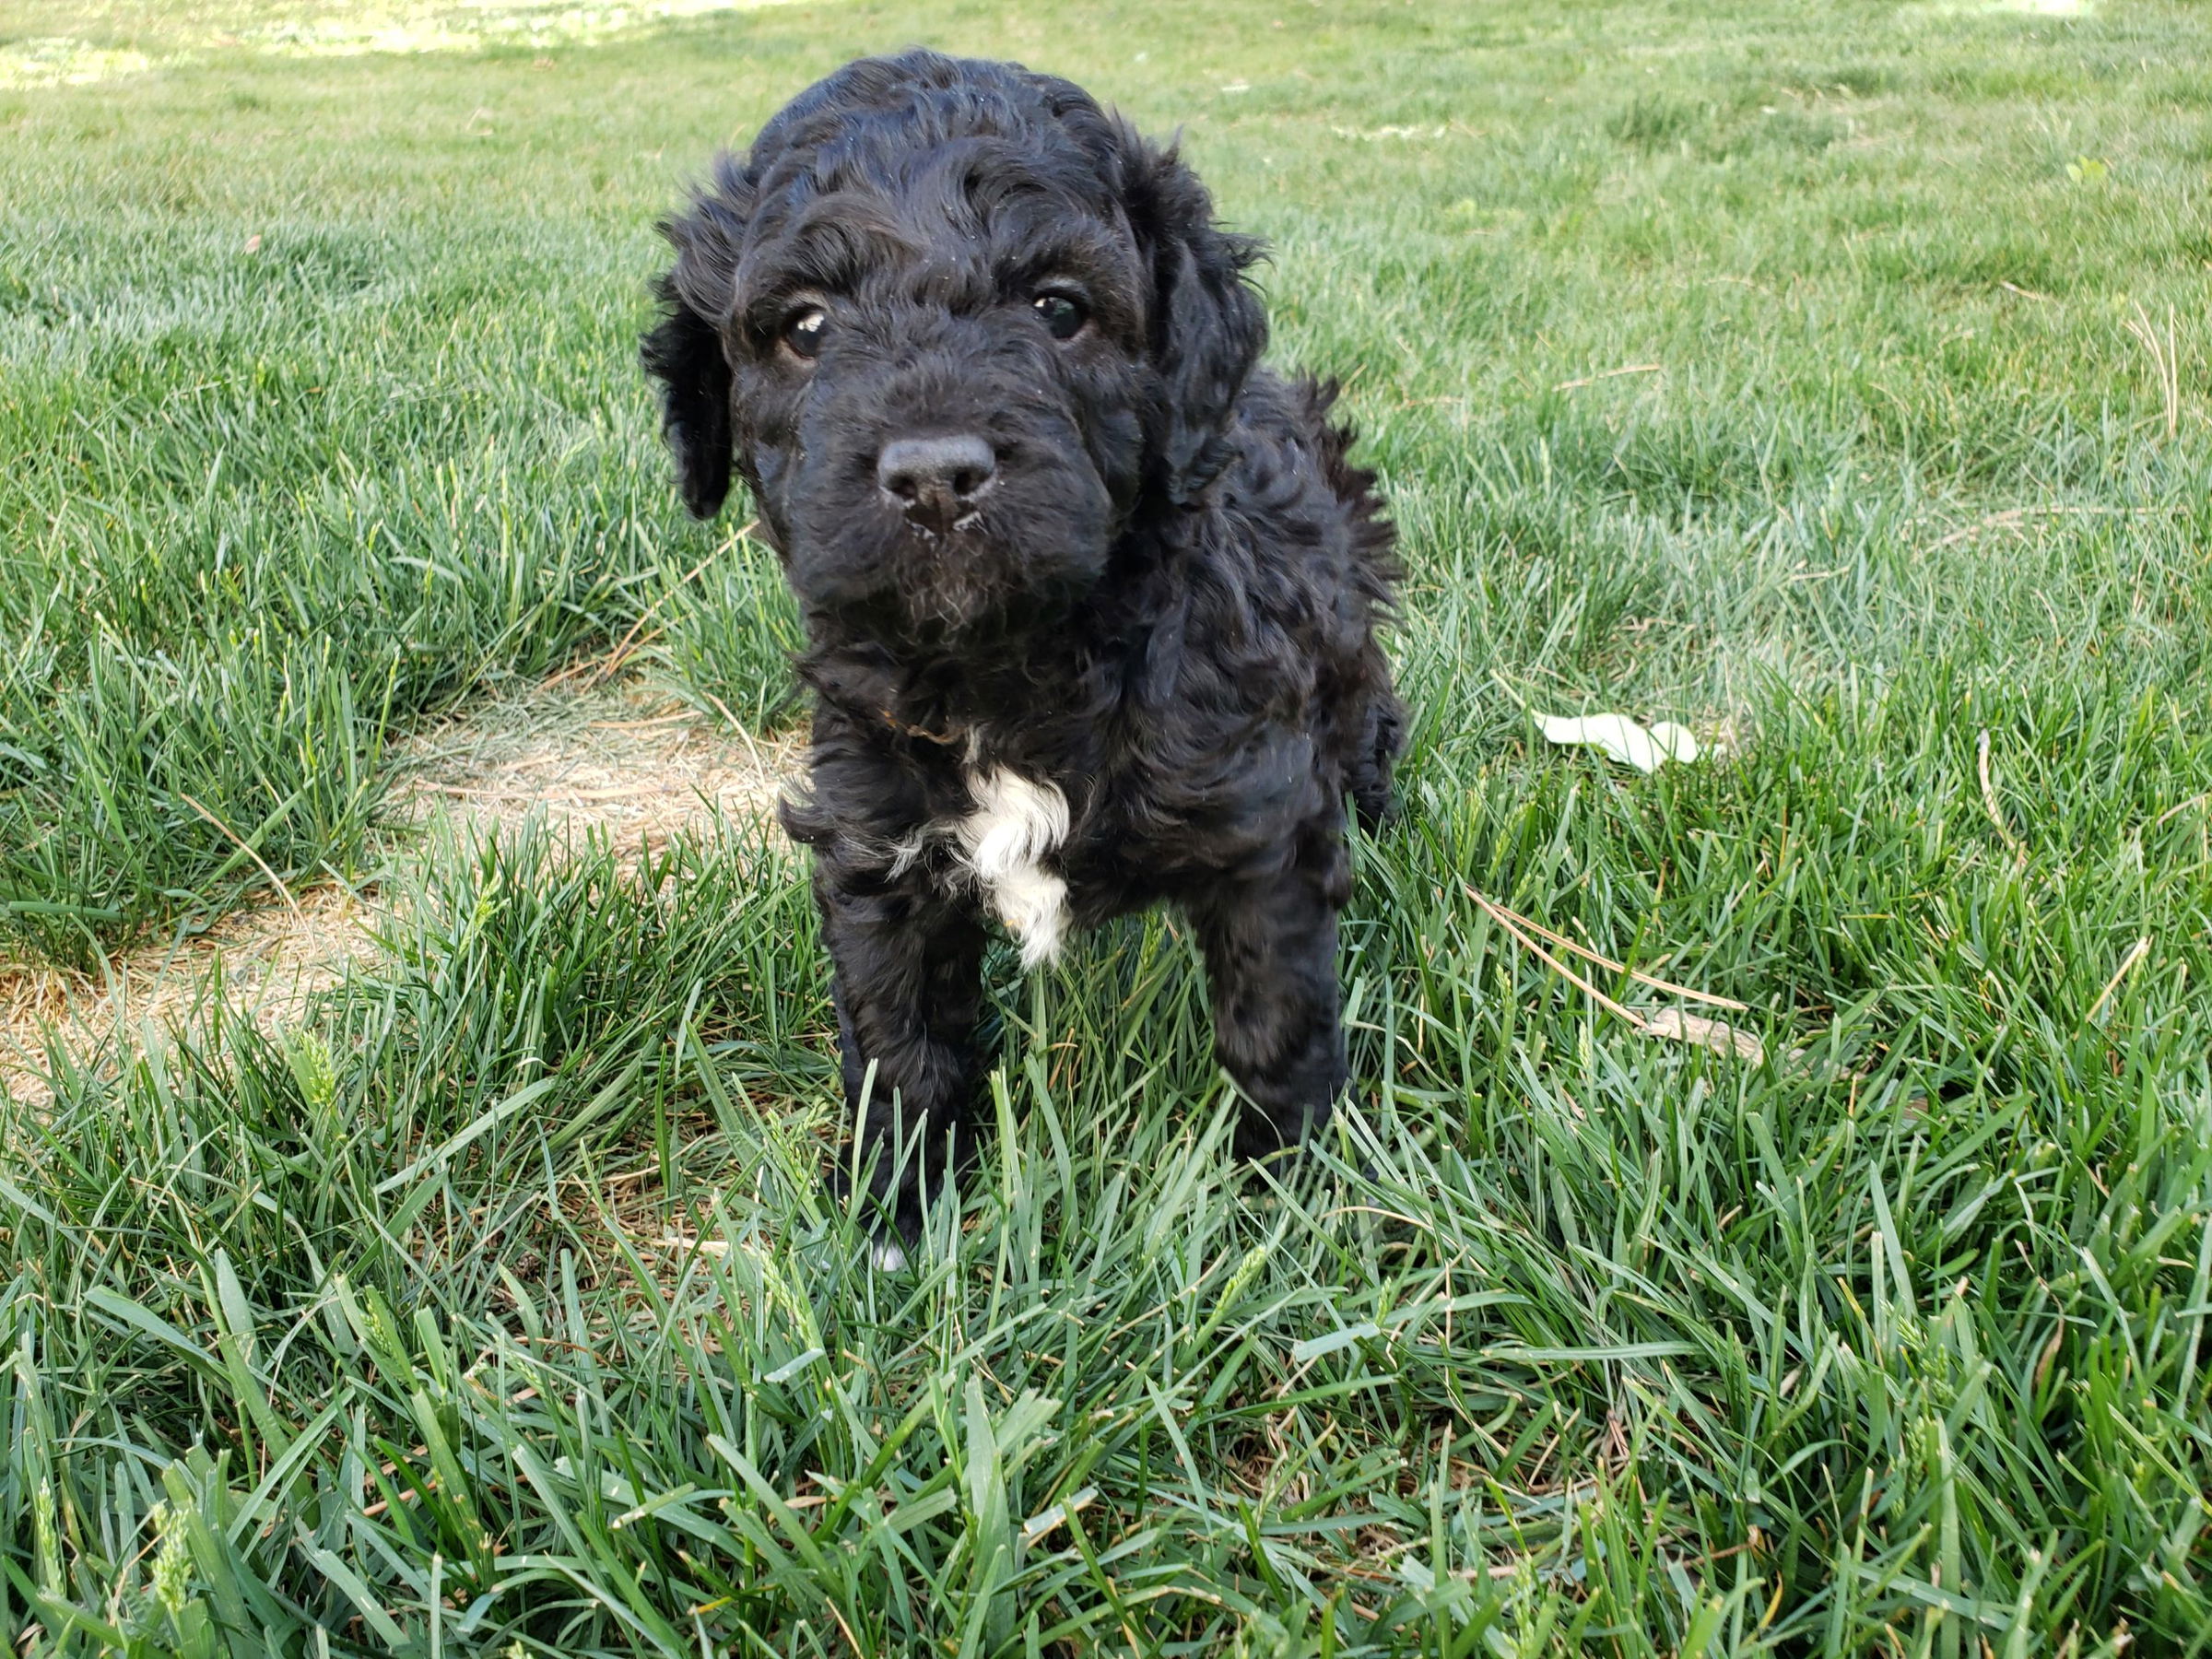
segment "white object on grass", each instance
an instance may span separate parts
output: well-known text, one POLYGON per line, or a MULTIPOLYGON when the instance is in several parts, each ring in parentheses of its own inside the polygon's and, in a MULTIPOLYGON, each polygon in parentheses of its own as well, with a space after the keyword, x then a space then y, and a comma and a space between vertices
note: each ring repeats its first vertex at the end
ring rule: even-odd
POLYGON ((1619 713, 1603 713, 1581 718, 1535 715, 1546 737, 1554 744, 1593 746, 1616 760, 1650 774, 1666 761, 1694 762, 1700 750, 1691 732, 1675 723, 1662 722, 1648 728, 1619 713))
POLYGON ((1765 1049, 1759 1036, 1741 1026, 1691 1013, 1680 1007, 1664 1007, 1646 1017, 1641 1029, 1648 1036, 1700 1045, 1724 1054, 1731 1054, 1754 1065, 1764 1063, 1765 1049))

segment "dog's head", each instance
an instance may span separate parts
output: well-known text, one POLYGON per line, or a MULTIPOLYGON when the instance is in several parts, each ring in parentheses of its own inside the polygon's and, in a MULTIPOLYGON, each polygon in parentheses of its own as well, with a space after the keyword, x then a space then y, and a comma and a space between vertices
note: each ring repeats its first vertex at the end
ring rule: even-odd
POLYGON ((745 158, 724 157, 688 212, 665 226, 677 256, 660 286, 667 314, 644 344, 645 365, 664 384, 665 420, 687 504, 703 517, 720 508, 735 465, 806 608, 909 635, 949 636, 1047 619, 1095 587, 1135 512, 1191 499, 1220 467, 1223 431, 1266 335, 1263 310, 1242 276, 1258 244, 1217 228, 1206 191, 1172 153, 1150 146, 1072 84, 1006 65, 919 53, 852 64, 803 94, 766 125, 745 158))

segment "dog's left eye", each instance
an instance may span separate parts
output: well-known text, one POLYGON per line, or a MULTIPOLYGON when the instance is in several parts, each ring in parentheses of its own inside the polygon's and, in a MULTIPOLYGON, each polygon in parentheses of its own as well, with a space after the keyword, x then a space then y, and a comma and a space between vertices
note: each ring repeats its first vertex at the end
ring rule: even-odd
POLYGON ((1080 332, 1089 313, 1079 301, 1062 294, 1043 294, 1033 300, 1032 307, 1054 339, 1065 341, 1080 332))

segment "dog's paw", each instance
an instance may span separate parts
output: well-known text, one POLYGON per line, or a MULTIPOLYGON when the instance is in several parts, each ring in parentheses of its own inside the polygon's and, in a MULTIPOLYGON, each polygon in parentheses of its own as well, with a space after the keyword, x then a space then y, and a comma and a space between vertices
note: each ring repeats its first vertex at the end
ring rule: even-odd
POLYGON ((893 1193, 872 1191, 864 1193, 849 1170, 841 1165, 832 1165, 824 1176, 825 1188, 833 1206, 841 1210, 858 1204, 861 1213, 856 1218, 865 1237, 867 1265, 874 1271, 888 1273, 900 1272, 908 1265, 923 1237, 923 1215, 919 1195, 909 1188, 893 1193))
POLYGON ((1256 1112, 1248 1112, 1238 1121, 1231 1142, 1232 1152, 1239 1160, 1254 1165, 1268 1165, 1281 1171, 1304 1160, 1312 1146, 1311 1131, 1301 1133, 1302 1125, 1285 1126, 1256 1112))

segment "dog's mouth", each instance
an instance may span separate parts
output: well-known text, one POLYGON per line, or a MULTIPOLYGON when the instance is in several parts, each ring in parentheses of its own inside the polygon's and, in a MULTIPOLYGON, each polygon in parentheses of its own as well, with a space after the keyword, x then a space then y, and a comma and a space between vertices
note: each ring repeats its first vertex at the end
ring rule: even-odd
POLYGON ((989 529, 984 512, 980 507, 947 524, 936 524, 906 521, 900 525, 900 534, 916 545, 935 549, 955 547, 984 538, 989 529))
POLYGON ((979 492, 976 498, 950 510, 937 512, 919 512, 878 491, 877 504, 881 523, 887 526, 889 535, 919 545, 944 546, 973 541, 987 535, 994 526, 997 489, 995 484, 979 492))
POLYGON ((1094 559, 1086 550, 1088 541, 1074 524, 982 508, 941 528, 900 523, 891 534, 869 595, 843 614, 872 632, 888 625, 892 637, 939 647, 1056 627, 1093 587, 1106 559, 1101 547, 1094 559))
POLYGON ((1050 446, 1030 435, 991 430, 979 422, 966 433, 925 426, 865 450, 802 449, 788 466, 767 468, 789 551, 786 571, 806 611, 833 627, 849 628, 894 643, 980 639, 1055 626, 1104 573, 1116 524, 1112 495, 1072 433, 1050 446))

